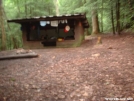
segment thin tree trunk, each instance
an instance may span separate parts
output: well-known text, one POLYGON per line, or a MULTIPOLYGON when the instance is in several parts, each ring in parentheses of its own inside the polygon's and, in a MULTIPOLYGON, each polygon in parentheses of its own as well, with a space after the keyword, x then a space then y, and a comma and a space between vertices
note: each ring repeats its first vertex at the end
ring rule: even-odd
POLYGON ((51 11, 49 7, 48 8, 49 15, 51 15, 51 11))
POLYGON ((2 50, 6 50, 6 36, 4 24, 4 16, 2 4, 2 0, 0 0, 0 23, 1 33, 2 37, 1 35, 2 39, 2 50))
POLYGON ((129 6, 131 13, 133 9, 132 8, 131 0, 128 0, 128 1, 129 6))
POLYGON ((56 15, 59 15, 59 9, 58 4, 58 0, 55 0, 53 1, 56 9, 56 15))
POLYGON ((26 1, 28 0, 25 0, 25 15, 27 18, 27 2, 26 1))
POLYGON ((19 4, 19 0, 17 0, 17 5, 18 13, 21 14, 21 12, 19 4))
POLYGON ((83 6, 85 3, 86 5, 86 0, 84 0, 83 6))
MULTIPOLYGON (((129 8, 130 10, 128 15, 132 15, 130 20, 132 23, 134 20, 134 15, 131 14, 133 14, 133 9, 134 11, 133 7, 133 3, 132 0, 128 0, 129 8)), ((131 27, 133 24, 130 24, 131 27)))
POLYGON ((113 11, 113 7, 111 5, 111 17, 112 25, 113 33, 115 36, 115 31, 114 20, 113 11))
MULTIPOLYGON (((32 11, 37 10, 35 9, 39 7, 37 5, 39 4, 35 3, 34 3, 34 8, 32 8, 32 11)), ((36 16, 38 16, 36 11, 35 13, 34 11, 33 15, 36 16)))
POLYGON ((32 16, 32 7, 30 5, 30 16, 32 16))
POLYGON ((101 17, 101 32, 103 32, 103 0, 102 0, 102 4, 101 17))
POLYGON ((120 34, 120 0, 117 0, 116 5, 116 14, 117 26, 117 32, 119 36, 120 34))
MULTIPOLYGON (((29 15, 32 16, 33 14, 33 12, 31 12, 35 10, 31 7, 33 6, 31 4, 29 7, 29 15)), ((31 0, 32 3, 35 1, 31 0)), ((42 0, 42 2, 43 2, 43 1, 42 0)))
MULTIPOLYGON (((33 16, 35 14, 33 12, 35 7, 33 8, 31 4, 30 9, 29 13, 30 11, 30 16, 33 16)), ((31 1, 34 2, 33 0, 31 1)), ((33 5, 34 5, 34 4, 33 3, 33 5)))

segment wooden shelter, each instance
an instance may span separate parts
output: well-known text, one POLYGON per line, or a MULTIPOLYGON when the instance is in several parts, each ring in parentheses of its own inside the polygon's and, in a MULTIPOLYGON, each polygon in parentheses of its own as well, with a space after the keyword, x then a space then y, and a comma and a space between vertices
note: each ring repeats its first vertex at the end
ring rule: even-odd
POLYGON ((23 48, 43 48, 47 46, 69 46, 67 47, 75 46, 79 46, 84 38, 84 28, 88 28, 89 26, 87 19, 85 14, 71 14, 73 15, 68 14, 68 15, 50 16, 32 17, 27 18, 17 19, 8 20, 8 22, 13 22, 21 24, 21 28, 23 33, 22 35, 23 39, 23 48))

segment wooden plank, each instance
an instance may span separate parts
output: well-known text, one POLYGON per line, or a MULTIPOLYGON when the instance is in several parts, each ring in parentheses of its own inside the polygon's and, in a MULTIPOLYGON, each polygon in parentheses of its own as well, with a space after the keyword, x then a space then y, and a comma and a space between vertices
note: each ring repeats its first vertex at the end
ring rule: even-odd
POLYGON ((12 55, 4 56, 0 56, 0 60, 13 59, 26 58, 33 58, 38 57, 38 54, 34 53, 29 53, 25 54, 20 54, 12 55))

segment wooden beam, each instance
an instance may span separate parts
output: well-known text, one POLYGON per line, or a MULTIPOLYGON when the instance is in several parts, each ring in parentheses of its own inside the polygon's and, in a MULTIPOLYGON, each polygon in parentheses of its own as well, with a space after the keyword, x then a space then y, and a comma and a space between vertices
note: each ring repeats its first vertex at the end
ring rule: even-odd
POLYGON ((12 55, 4 56, 0 56, 0 60, 13 59, 26 58, 33 58, 38 57, 38 54, 34 53, 29 53, 25 54, 20 54, 12 55))

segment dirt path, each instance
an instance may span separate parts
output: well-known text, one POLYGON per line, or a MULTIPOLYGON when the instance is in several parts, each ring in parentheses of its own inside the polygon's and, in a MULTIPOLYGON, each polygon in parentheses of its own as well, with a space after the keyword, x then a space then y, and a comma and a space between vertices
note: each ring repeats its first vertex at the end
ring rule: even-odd
MULTIPOLYGON (((37 58, 27 59, 22 59, 6 60, 0 61, 0 101, 107 101, 106 97, 107 98, 116 98, 116 101, 133 101, 134 99, 134 35, 125 35, 121 36, 107 36, 102 38, 102 45, 96 45, 96 38, 85 42, 81 47, 75 48, 52 48, 48 49, 32 50, 41 55, 37 58)), ((109 101, 115 101, 114 99, 109 101)))

